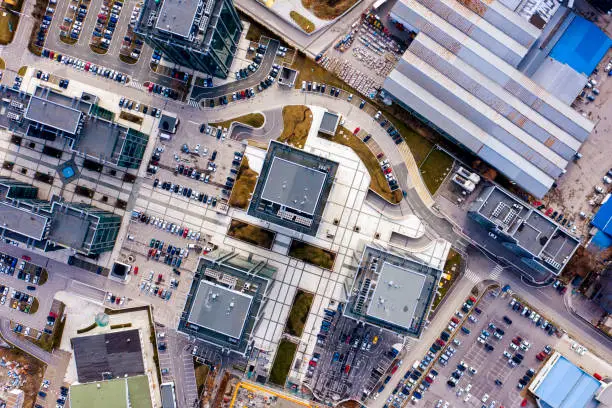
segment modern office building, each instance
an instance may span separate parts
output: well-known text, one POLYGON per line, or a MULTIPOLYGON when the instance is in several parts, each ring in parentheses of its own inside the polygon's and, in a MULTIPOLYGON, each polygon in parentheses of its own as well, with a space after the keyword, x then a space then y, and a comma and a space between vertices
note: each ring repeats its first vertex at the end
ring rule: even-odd
POLYGON ((472 203, 468 213, 470 217, 489 231, 489 237, 498 241, 505 247, 520 257, 520 261, 537 271, 559 275, 580 244, 580 240, 569 233, 560 225, 553 220, 511 194, 494 185, 490 185, 483 190, 478 198, 472 203))
POLYGON ((179 322, 178 331, 240 354, 245 354, 256 326, 260 320, 265 305, 266 299, 270 292, 276 270, 263 261, 256 262, 240 257, 236 253, 216 250, 200 259, 186 302, 184 311, 179 322))
POLYGON ((498 0, 465 2, 450 0, 399 0, 390 12, 390 19, 417 34, 404 55, 384 83, 384 94, 446 137, 493 166, 528 192, 537 197, 545 195, 573 159, 593 128, 594 124, 517 68, 539 37, 541 30, 528 18, 514 11, 498 0))
POLYGON ((272 140, 269 145, 265 161, 250 203, 248 214, 253 216, 305 234, 315 235, 338 168, 338 163, 272 140))
POLYGON ((36 199, 38 188, 6 177, 0 177, 0 239, 21 242, 27 246, 49 251, 65 248, 69 248, 85 255, 99 254, 113 249, 120 227, 122 218, 116 214, 82 203, 66 203, 58 197, 54 197, 49 201, 36 199))
POLYGON ((19 135, 53 141, 59 138, 65 138, 73 151, 92 160, 121 167, 137 169, 140 165, 148 142, 148 135, 133 129, 120 125, 114 121, 114 114, 100 107, 97 96, 83 92, 80 98, 71 98, 45 87, 37 86, 32 95, 4 87, 0 91, 2 98, 1 104, 8 114, 0 116, 0 127, 19 135))
POLYGON ((419 338, 421 334, 442 272, 395 248, 385 249, 370 245, 366 245, 362 255, 345 310, 345 315, 357 319, 363 319, 370 323, 394 332, 419 338))
POLYGON ((219 78, 227 78, 238 44, 242 29, 242 24, 231 0, 146 0, 135 27, 135 32, 142 36, 151 47, 159 49, 167 59, 176 64, 194 69, 219 78))

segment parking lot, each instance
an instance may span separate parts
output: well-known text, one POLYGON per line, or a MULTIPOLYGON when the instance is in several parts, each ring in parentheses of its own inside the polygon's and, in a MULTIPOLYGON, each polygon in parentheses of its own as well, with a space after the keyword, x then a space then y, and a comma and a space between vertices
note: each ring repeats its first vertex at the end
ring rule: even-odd
POLYGON ((240 142, 228 139, 228 129, 223 129, 193 122, 180 124, 180 131, 181 137, 170 137, 170 140, 163 140, 155 151, 153 159, 153 184, 156 189, 164 190, 172 195, 189 200, 213 207, 228 199, 236 176, 245 147, 240 142))
POLYGON ((338 399, 351 398, 358 399, 367 397, 363 390, 371 391, 384 381, 385 374, 391 370, 399 350, 393 350, 393 345, 402 342, 399 336, 372 326, 338 315, 335 311, 326 309, 326 315, 317 338, 317 343, 313 353, 313 358, 308 366, 305 382, 315 391, 315 395, 325 401, 334 401, 338 399))
POLYGON ((514 310, 510 307, 513 297, 506 295, 495 296, 495 292, 489 292, 465 317, 460 309, 454 319, 464 319, 464 324, 453 330, 455 336, 448 339, 448 345, 432 367, 436 374, 430 384, 420 389, 430 391, 422 394, 426 407, 460 406, 473 407, 518 407, 522 405, 529 382, 542 365, 559 340, 554 334, 555 329, 541 330, 547 321, 534 310, 523 311, 525 316, 521 315, 517 300, 513 302, 514 310), (548 351, 544 352, 546 346, 548 351))

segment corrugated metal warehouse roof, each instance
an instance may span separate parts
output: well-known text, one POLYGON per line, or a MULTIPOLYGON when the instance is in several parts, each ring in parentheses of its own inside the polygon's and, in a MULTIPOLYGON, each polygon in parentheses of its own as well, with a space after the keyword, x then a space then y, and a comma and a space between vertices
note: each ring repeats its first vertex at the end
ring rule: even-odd
POLYGON ((543 196, 562 173, 592 129, 593 124, 515 68, 524 55, 511 52, 518 45, 517 38, 537 36, 540 31, 500 4, 477 10, 478 14, 473 13, 475 0, 467 8, 452 0, 400 0, 391 11, 391 17, 419 33, 385 83, 384 88, 398 102, 429 120, 449 137, 481 157, 537 197, 543 196), (500 26, 506 27, 517 27, 511 38, 500 30, 500 26), (502 15, 508 17, 508 22, 500 21, 502 15), (499 11, 505 8, 509 13, 499 11))

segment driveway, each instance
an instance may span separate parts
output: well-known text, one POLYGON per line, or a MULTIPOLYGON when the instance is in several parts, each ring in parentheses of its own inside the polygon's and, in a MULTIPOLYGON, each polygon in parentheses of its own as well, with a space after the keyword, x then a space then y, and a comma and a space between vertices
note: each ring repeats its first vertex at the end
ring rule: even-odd
MULTIPOLYGON (((270 40, 262 62, 257 70, 245 79, 237 81, 233 81, 216 87, 205 87, 194 85, 192 91, 190 98, 199 102, 203 99, 208 99, 215 98, 226 95, 249 88, 256 87, 264 79, 268 76, 274 62, 278 48, 281 44, 276 40, 270 40)), ((233 71, 230 75, 234 75, 233 71)))

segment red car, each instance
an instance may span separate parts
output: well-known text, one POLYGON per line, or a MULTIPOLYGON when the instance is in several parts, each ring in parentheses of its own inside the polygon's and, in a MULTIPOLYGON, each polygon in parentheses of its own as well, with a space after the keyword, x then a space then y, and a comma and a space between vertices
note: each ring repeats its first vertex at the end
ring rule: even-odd
POLYGON ((186 228, 185 229, 182 236, 184 238, 186 238, 189 232, 189 230, 190 229, 186 228))
POLYGON ((527 399, 523 399, 521 403, 521 407, 526 407, 527 405, 527 399))
POLYGON ((55 54, 54 51, 50 51, 49 56, 50 59, 53 59, 55 54))
POLYGON ((354 132, 354 135, 358 134, 360 130, 360 129, 358 126, 356 129, 355 127, 353 134, 354 132))
POLYGON ((152 91, 154 87, 154 83, 150 83, 148 87, 148 91, 151 92, 152 92, 152 91))
POLYGON ((459 319, 455 317, 452 317, 451 320, 453 323, 458 324, 459 324, 459 319))
POLYGON ((474 296, 470 296, 469 298, 472 302, 476 302, 476 298, 474 296))
POLYGON ((390 174, 392 171, 392 169, 390 167, 384 170, 385 175, 386 174, 390 174))
POLYGON ((520 345, 520 341, 516 338, 514 338, 513 340, 512 338, 512 343, 513 343, 518 346, 520 345))
POLYGON ((118 296, 117 295, 115 303, 118 305, 120 302, 121 298, 118 296))
POLYGON ((381 159, 384 155, 384 153, 380 152, 382 153, 379 153, 376 157, 378 158, 376 159, 381 159))
POLYGON ((309 363, 310 366, 315 367, 316 367, 317 363, 315 361, 311 360, 309 363))
POLYGON ((134 269, 134 275, 137 275, 139 270, 138 266, 135 266, 134 269))
POLYGON ((542 361, 543 361, 546 355, 544 352, 540 352, 536 357, 537 360, 542 361))
POLYGON ((443 347, 445 346, 445 342, 441 339, 439 337, 436 341, 436 342, 439 346, 443 347))
POLYGON ((158 276, 158 282, 161 282, 163 278, 163 274, 162 276, 161 272, 158 276))
POLYGON ((244 99, 246 95, 244 90, 242 91, 241 92, 241 98, 244 99))
POLYGON ((31 261, 31 257, 27 255, 22 255, 22 257, 21 258, 26 261, 31 261))
POLYGON ((89 71, 90 67, 91 67, 91 63, 89 62, 87 62, 85 66, 85 71, 89 71))
POLYGON ((425 377, 425 379, 424 379, 427 383, 431 384, 433 383, 433 379, 432 379, 429 377, 425 377))

